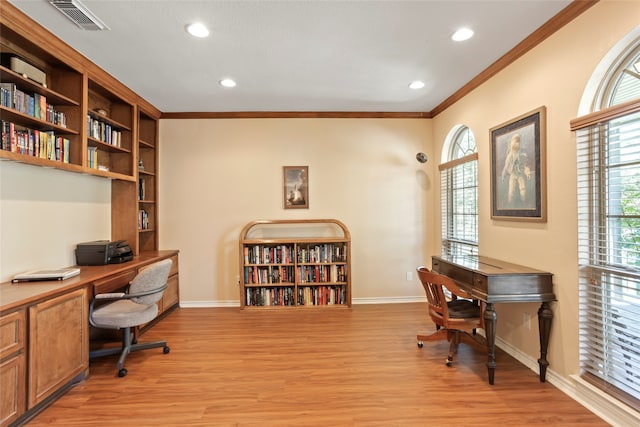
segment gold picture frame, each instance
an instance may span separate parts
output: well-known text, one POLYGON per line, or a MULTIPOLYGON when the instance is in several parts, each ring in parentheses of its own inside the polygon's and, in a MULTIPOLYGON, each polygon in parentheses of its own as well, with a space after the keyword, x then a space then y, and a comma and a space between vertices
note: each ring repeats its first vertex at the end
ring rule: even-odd
POLYGON ((308 166, 283 166, 283 205, 284 209, 309 209, 309 183, 308 166))

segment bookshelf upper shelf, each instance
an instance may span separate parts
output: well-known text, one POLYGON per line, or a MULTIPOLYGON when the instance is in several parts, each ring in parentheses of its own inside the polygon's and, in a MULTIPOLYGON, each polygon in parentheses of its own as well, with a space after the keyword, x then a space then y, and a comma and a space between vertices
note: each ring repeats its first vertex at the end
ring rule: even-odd
POLYGON ((345 239, 350 240, 350 233, 345 224, 338 220, 334 219, 302 219, 294 220, 257 220, 249 223, 245 226, 240 234, 241 240, 246 240, 257 239, 261 240, 270 239, 276 240, 281 239, 294 239, 298 241, 309 239, 313 240, 322 239, 345 239))

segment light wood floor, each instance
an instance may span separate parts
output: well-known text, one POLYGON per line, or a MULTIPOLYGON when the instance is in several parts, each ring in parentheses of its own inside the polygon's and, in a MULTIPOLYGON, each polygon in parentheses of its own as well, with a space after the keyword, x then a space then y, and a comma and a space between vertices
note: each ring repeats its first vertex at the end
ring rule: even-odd
POLYGON ((242 310, 235 308, 200 308, 178 309, 142 336, 140 340, 167 339, 172 351, 167 355, 156 349, 131 354, 127 360, 128 376, 117 378, 114 357, 92 361, 90 378, 79 384, 30 422, 29 426, 59 425, 70 426, 386 426, 532 426, 602 426, 607 424, 549 383, 540 383, 536 374, 498 349, 495 386, 488 385, 483 348, 462 343, 455 365, 449 369, 444 363, 448 349, 447 341, 427 342, 422 349, 417 348, 415 336, 418 330, 431 330, 434 326, 427 320, 425 304, 356 305, 352 309, 242 310))

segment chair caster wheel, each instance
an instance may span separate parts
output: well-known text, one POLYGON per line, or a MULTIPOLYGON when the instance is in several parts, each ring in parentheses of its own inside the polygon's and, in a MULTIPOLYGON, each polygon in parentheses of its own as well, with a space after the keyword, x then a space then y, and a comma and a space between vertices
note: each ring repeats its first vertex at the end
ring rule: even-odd
POLYGON ((118 377, 124 377, 126 376, 128 372, 126 368, 123 368, 118 371, 118 377))
POLYGON ((446 366, 451 367, 453 364, 454 363, 450 360, 447 360, 446 362, 446 366))
POLYGON ((166 346, 164 347, 163 348, 163 353, 166 354, 170 352, 170 347, 166 346))
POLYGON ((417 342, 417 344, 418 348, 422 348, 424 344, 422 343, 424 342, 421 341, 417 342))

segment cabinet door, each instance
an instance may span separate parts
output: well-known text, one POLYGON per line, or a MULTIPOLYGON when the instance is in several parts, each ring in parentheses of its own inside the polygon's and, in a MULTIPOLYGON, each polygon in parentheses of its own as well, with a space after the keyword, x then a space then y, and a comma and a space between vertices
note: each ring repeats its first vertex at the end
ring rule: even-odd
POLYGON ((26 400, 25 393, 26 380, 25 375, 25 354, 21 353, 1 363, 0 364, 0 384, 2 384, 0 396, 0 425, 6 425, 12 422, 24 413, 26 400))
POLYGON ((31 408, 45 399, 79 374, 88 371, 88 320, 87 313, 88 305, 86 288, 82 288, 30 307, 29 312, 29 371, 28 407, 31 408))
POLYGON ((24 347, 25 337, 25 309, 0 317, 0 421, 0 425, 6 425, 14 421, 25 411, 26 403, 25 351, 24 347))

